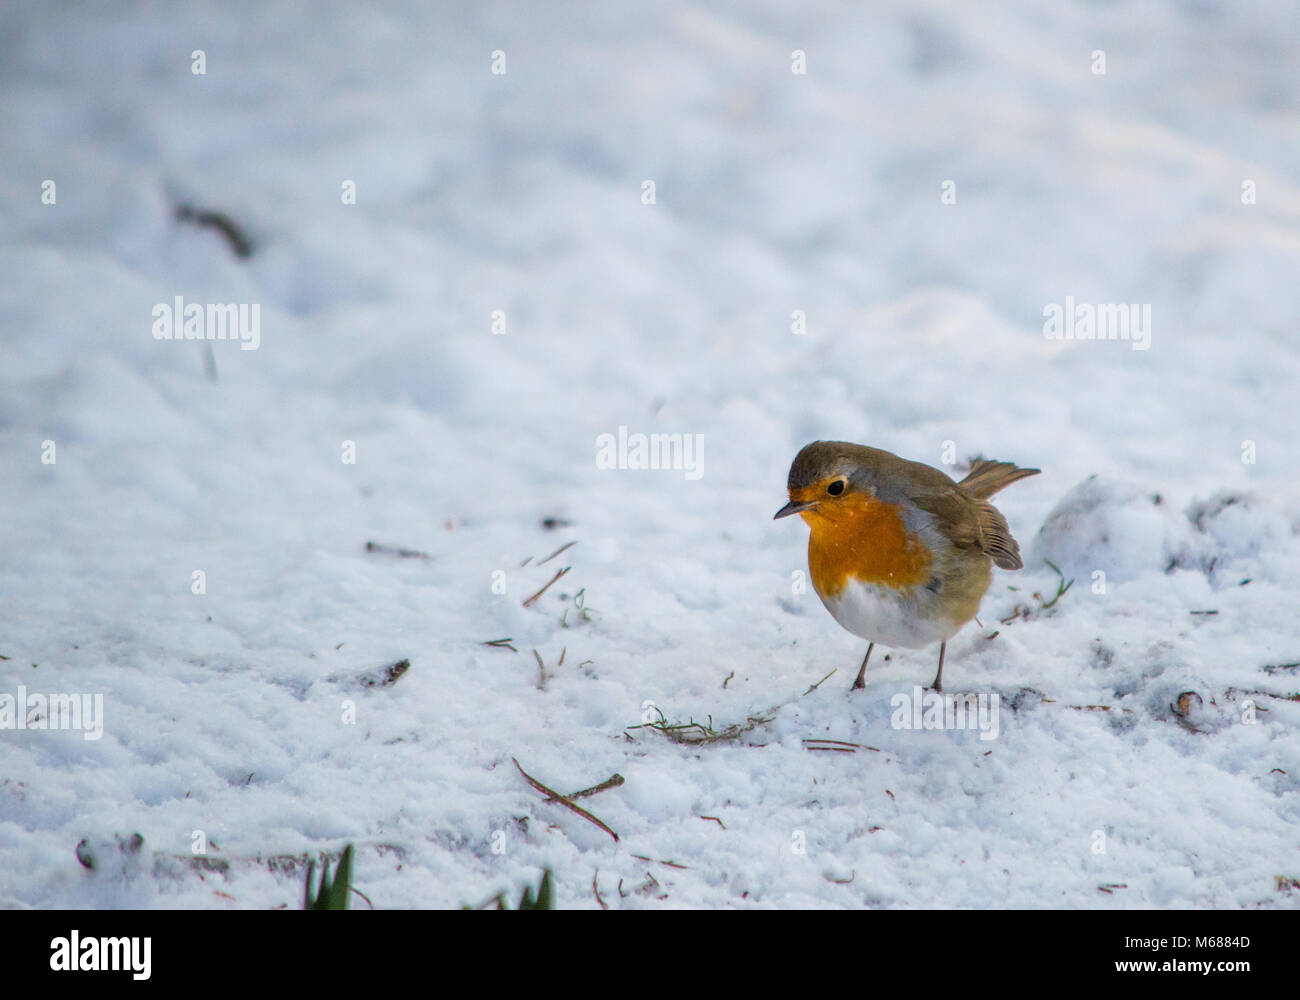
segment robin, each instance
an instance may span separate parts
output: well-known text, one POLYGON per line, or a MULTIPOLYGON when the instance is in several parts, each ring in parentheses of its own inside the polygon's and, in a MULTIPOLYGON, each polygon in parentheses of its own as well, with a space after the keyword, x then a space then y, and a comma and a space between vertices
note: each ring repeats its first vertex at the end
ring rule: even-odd
POLYGON ((1012 483, 1041 471, 979 458, 959 483, 938 469, 878 449, 846 442, 817 441, 804 446, 795 458, 788 475, 789 502, 774 515, 776 519, 799 513, 810 527, 809 566, 813 586, 839 625, 870 642, 852 689, 863 688, 866 667, 876 642, 893 647, 920 648, 937 641, 941 643, 933 690, 940 691, 946 643, 975 615, 992 579, 991 566, 1014 571, 1023 567, 1018 546, 1002 514, 987 499, 1012 483))

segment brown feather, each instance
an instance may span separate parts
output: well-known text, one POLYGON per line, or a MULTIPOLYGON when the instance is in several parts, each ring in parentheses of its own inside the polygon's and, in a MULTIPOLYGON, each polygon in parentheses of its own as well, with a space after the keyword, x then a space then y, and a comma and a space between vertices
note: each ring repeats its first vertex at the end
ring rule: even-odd
POLYGON ((1017 570, 1023 567, 1017 542, 1011 534, 1007 522, 1001 513, 988 502, 980 501, 978 525, 981 537, 980 546, 981 550, 991 557, 996 565, 1005 570, 1017 570))
POLYGON ((1021 468, 1010 462, 1001 462, 982 459, 976 459, 972 464, 970 473, 957 484, 975 497, 981 499, 987 499, 1016 481, 1034 475, 1039 474, 1040 470, 1021 468))

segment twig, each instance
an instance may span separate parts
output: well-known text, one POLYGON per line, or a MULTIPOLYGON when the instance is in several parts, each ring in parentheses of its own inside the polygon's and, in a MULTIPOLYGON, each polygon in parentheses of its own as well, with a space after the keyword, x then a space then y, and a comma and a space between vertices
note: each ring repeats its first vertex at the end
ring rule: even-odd
POLYGON ((506 638, 482 642, 483 645, 496 648, 507 648, 518 653, 518 649, 512 645, 512 639, 508 637, 506 638))
POLYGON ((620 786, 625 783, 625 779, 620 774, 616 773, 609 778, 598 784, 571 794, 565 798, 571 800, 594 795, 611 788, 620 786))
POLYGON ((597 883, 598 875, 598 869, 593 876, 592 886, 595 897, 602 910, 607 910, 610 908, 601 897, 599 892, 597 883))
POLYGON ((815 690, 835 673, 837 672, 837 668, 834 669, 815 684, 813 685, 804 692, 804 696, 805 696, 815 690))
POLYGON ((539 598, 558 580, 570 571, 571 567, 566 567, 557 571, 553 578, 534 594, 522 602, 522 607, 529 607, 539 598))
POLYGON ((536 565, 541 566, 553 559, 557 556, 578 543, 576 539, 560 547, 544 559, 537 563, 536 565))
POLYGON ((517 760, 512 757, 512 761, 526 781, 535 789, 586 819, 606 832, 617 842, 620 838, 609 826, 589 812, 527 774, 517 760))
POLYGON ((701 820, 716 822, 722 829, 726 829, 725 825, 720 818, 713 816, 700 816, 701 820))

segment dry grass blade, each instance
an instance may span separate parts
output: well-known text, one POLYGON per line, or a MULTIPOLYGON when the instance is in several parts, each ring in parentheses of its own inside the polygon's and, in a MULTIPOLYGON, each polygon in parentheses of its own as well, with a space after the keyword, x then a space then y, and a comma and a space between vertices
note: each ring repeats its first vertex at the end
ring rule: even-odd
MULTIPOLYGON (((707 725, 692 721, 670 724, 663 712, 656 708, 657 720, 626 727, 627 730, 646 728, 654 729, 673 742, 690 745, 701 745, 734 740, 773 720, 784 705, 777 705, 762 713, 748 716, 745 722, 731 725, 721 730, 714 730, 711 715, 707 725)), ((836 673, 838 669, 833 669, 798 697, 804 697, 816 690, 836 673)), ((854 752, 846 746, 846 752, 854 752)), ((727 679, 734 676, 734 671, 727 679)))
POLYGON ((570 571, 571 567, 565 567, 557 572, 544 586, 531 596, 522 602, 522 607, 529 607, 536 601, 558 580, 570 571))
POLYGON ((875 752, 881 752, 879 748, 838 740, 826 738, 806 738, 801 741, 807 750, 821 750, 854 753, 861 749, 869 750, 875 752))
POLYGON ((392 546, 367 540, 365 548, 368 553, 394 555, 401 558, 411 558, 431 560, 435 557, 421 551, 398 546, 392 546))
POLYGON ((577 539, 562 546, 536 564, 539 566, 543 565, 573 546, 577 544, 577 539))
POLYGON ((689 870, 687 866, 671 861, 654 859, 644 855, 634 854, 633 857, 647 862, 660 864, 680 870, 689 870))
POLYGON ((617 842, 620 838, 611 828, 598 818, 573 802, 568 798, 539 782, 526 772, 516 759, 512 757, 512 761, 520 773, 533 788, 586 819, 607 833, 617 842))
POLYGON ((711 717, 707 725, 692 721, 684 723, 669 724, 661 712, 657 721, 627 727, 628 730, 646 728, 653 729, 675 743, 690 745, 709 744, 737 739, 741 736, 771 721, 774 716, 749 716, 745 723, 737 723, 720 730, 713 729, 711 717))

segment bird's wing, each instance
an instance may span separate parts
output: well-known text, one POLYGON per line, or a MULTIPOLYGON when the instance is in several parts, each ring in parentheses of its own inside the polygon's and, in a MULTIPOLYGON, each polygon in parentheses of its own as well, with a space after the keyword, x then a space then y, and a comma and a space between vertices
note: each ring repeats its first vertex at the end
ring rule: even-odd
POLYGON ((975 548, 985 553, 1001 568, 1011 570, 1020 569, 1023 565, 1017 544, 1003 515, 990 503, 972 496, 958 486, 934 493, 915 497, 914 502, 918 507, 932 515, 938 530, 957 547, 963 549, 975 548))

